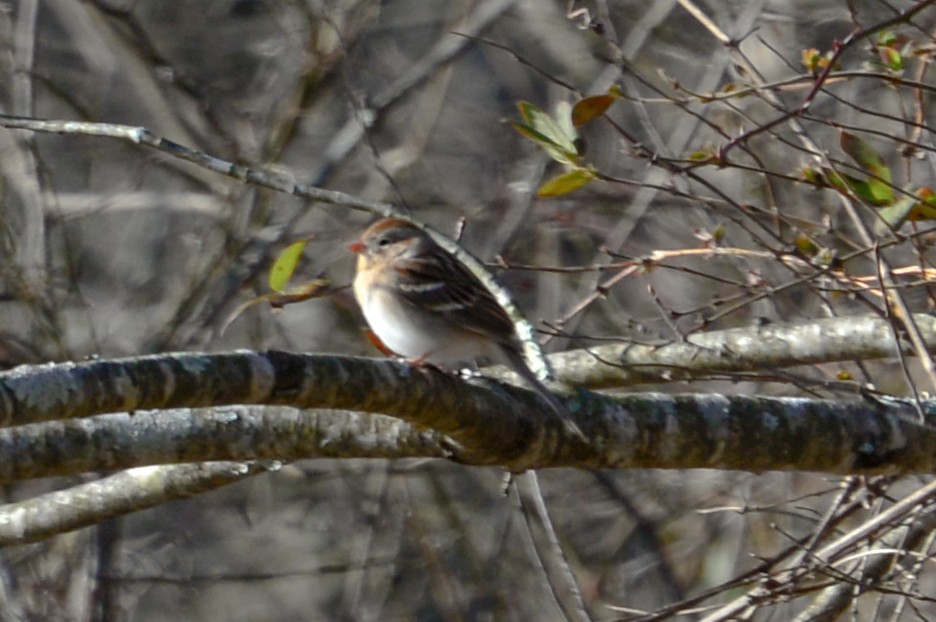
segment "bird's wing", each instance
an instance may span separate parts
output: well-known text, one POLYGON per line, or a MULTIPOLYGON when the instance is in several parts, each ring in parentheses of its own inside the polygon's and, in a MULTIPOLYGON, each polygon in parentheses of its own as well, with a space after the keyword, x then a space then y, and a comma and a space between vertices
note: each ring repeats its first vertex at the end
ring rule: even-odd
POLYGON ((448 254, 440 254, 429 258, 414 258, 398 259, 396 269, 400 276, 399 284, 403 297, 418 307, 439 315, 467 330, 481 334, 500 342, 508 342, 514 336, 514 324, 486 287, 460 261, 448 254))

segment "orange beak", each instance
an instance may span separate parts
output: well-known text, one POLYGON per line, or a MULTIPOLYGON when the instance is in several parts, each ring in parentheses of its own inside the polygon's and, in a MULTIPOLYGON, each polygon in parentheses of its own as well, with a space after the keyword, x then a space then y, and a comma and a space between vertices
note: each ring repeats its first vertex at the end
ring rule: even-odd
POLYGON ((363 252, 366 247, 362 241, 358 240, 349 245, 349 249, 353 252, 359 254, 363 252))

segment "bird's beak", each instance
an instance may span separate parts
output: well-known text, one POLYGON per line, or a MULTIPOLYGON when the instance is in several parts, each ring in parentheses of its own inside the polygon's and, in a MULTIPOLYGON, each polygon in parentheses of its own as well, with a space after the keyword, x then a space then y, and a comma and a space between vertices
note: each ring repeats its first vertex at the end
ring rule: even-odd
POLYGON ((358 254, 363 253, 366 247, 362 241, 358 240, 349 245, 349 249, 353 252, 358 254))

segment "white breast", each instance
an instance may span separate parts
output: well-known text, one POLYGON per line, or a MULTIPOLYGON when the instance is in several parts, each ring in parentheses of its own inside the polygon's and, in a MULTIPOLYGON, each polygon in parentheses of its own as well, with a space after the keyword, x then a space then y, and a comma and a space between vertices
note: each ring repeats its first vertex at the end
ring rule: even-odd
POLYGON ((478 338, 450 324, 446 320, 428 312, 421 311, 385 288, 369 288, 366 298, 360 280, 356 277, 354 285, 355 293, 366 320, 371 329, 390 350, 408 359, 442 363, 466 361, 485 353, 481 351, 487 344, 479 343, 478 338))

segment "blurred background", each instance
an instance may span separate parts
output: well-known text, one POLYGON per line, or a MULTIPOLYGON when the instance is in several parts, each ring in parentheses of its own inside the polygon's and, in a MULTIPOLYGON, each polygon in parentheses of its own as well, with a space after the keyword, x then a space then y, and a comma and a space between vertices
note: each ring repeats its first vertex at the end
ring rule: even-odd
MULTIPOLYGON (((917 3, 876 1, 581 2, 518 0, 16 0, 0 3, 0 103, 5 114, 130 124, 220 158, 366 198, 385 201, 453 236, 464 218, 463 244, 479 258, 515 268, 497 271, 553 352, 620 339, 666 342, 698 330, 868 312, 868 301, 815 278, 762 299, 756 292, 794 280, 794 272, 776 257, 688 256, 615 282, 602 297, 593 295, 616 272, 595 267, 655 251, 725 247, 793 252, 818 269, 862 246, 837 192, 798 181, 817 153, 856 175, 863 172, 839 148, 840 127, 862 135, 892 169, 895 185, 916 190, 932 178, 928 67, 936 12, 931 6, 892 28, 897 44, 871 37, 848 49, 836 69, 855 74, 829 82, 797 125, 783 124, 730 152, 727 166, 704 165, 721 145, 801 104, 811 87, 809 48, 823 56, 852 31, 876 24, 917 3), (535 190, 562 168, 512 127, 521 100, 553 113, 558 103, 606 92, 614 84, 624 96, 601 118, 580 129, 586 158, 606 178, 567 195, 541 200, 535 190), (906 54, 906 68, 879 65, 885 47, 906 54), (712 98, 752 84, 770 87, 742 98, 712 98), (524 268, 589 267, 579 273, 524 268), (716 24, 707 28, 693 6, 716 24)), ((3 620, 563 620, 515 496, 502 494, 501 471, 430 461, 355 460, 298 462, 274 474, 2 554, 3 620)), ((354 259, 346 247, 374 217, 344 207, 311 203, 232 180, 145 148, 102 138, 2 131, 0 135, 0 319, 0 365, 190 350, 267 349, 377 355, 362 334, 363 322, 347 289, 275 312, 259 304, 219 330, 237 305, 266 292, 269 265, 290 242, 311 236, 297 279, 328 277, 338 286, 351 283, 354 259)), ((539 473, 545 499, 593 620, 628 619, 611 606, 652 611, 736 577, 812 530, 840 487, 839 479, 807 474, 694 472, 597 472, 557 470, 539 473)), ((804 379, 854 378, 903 395, 908 389, 899 366, 892 362, 800 370, 804 379)), ((654 389, 802 394, 803 386, 748 374, 654 389)), ((894 266, 928 266, 930 240, 923 221, 903 228, 914 235, 887 249, 894 266)), ((854 619, 876 619, 899 601, 871 593, 854 619)), ((807 603, 795 600, 763 609, 754 619, 789 620, 807 603)), ((907 296, 919 311, 931 309, 926 284, 909 278, 907 296)), ((32 482, 5 488, 6 499, 21 498, 64 482, 32 482)), ((857 274, 874 274, 874 262, 858 257, 850 265, 857 274)), ((907 479, 887 484, 894 497, 919 484, 907 479)))

